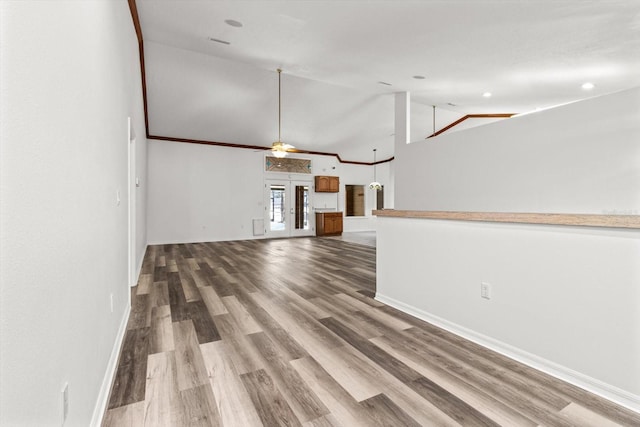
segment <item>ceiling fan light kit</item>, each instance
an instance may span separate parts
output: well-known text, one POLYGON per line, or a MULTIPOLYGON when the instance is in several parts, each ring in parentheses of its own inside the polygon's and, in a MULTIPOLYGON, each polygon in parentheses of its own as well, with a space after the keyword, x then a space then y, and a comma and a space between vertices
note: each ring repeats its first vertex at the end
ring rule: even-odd
POLYGON ((279 141, 272 143, 272 153, 275 157, 279 158, 283 158, 286 157, 287 153, 287 145, 280 141, 279 141))

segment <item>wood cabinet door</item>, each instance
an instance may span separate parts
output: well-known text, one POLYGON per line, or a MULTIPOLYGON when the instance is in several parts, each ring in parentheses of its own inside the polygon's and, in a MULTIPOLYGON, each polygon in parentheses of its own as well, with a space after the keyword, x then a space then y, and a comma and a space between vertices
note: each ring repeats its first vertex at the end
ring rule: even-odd
POLYGON ((335 233, 335 218, 332 216, 327 216, 325 219, 325 234, 331 234, 335 233))
POLYGON ((330 176, 328 181, 329 191, 332 192, 339 192, 339 177, 334 176, 330 176))
POLYGON ((316 176, 315 178, 316 192, 325 192, 329 191, 329 177, 325 176, 316 176))
POLYGON ((340 234, 343 232, 343 218, 341 214, 339 216, 335 216, 334 219, 334 232, 340 234))

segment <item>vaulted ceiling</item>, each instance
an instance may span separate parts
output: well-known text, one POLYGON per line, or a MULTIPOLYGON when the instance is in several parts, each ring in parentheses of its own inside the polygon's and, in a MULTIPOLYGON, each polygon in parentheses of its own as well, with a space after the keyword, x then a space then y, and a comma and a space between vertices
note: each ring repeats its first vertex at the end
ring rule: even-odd
POLYGON ((282 68, 282 140, 304 150, 333 152, 348 160, 371 161, 373 147, 378 149, 379 159, 393 155, 393 92, 410 91, 412 98, 412 140, 422 139, 433 132, 432 110, 436 105, 436 131, 465 114, 490 113, 522 113, 633 87, 640 86, 640 1, 529 0, 369 1, 360 0, 324 1, 174 1, 136 0, 144 40, 150 134, 268 147, 277 137, 278 89, 276 68, 282 68), (580 87, 588 81, 596 86, 589 91, 580 87))

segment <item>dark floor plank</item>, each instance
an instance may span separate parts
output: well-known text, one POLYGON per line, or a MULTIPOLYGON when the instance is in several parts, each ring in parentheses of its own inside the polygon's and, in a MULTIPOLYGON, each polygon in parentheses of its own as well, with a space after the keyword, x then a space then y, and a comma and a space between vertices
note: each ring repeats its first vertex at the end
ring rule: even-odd
POLYGON ((293 412, 281 393, 276 387, 273 381, 264 369, 240 375, 242 380, 258 413, 263 424, 270 427, 285 426, 291 427, 298 426, 302 426, 300 422, 293 412))
POLYGON ((365 400, 360 403, 370 414, 376 424, 382 427, 394 427, 398 426, 409 427, 420 427, 420 424, 412 418, 392 401, 384 394, 380 394, 365 400))
POLYGON ((182 286, 179 273, 175 272, 167 273, 168 285, 169 300, 171 311, 172 322, 178 322, 190 319, 189 309, 188 308, 187 303, 182 286))
POLYGON ((221 339, 221 337, 217 327, 213 319, 210 315, 205 304, 201 299, 197 301, 189 302, 187 304, 189 315, 194 325, 198 341, 201 344, 208 342, 216 341, 221 339))
POLYGON ((137 295, 137 297, 132 299, 131 309, 127 329, 135 329, 139 328, 150 327, 151 323, 151 312, 150 295, 146 294, 141 295, 137 295))
POLYGON ((162 266, 156 266, 154 269, 153 277, 153 281, 155 282, 167 280, 166 271, 166 267, 162 266))
POLYGON ((144 400, 145 396, 145 390, 149 334, 150 328, 140 328, 136 329, 131 329, 126 332, 121 352, 108 406, 109 409, 115 408, 144 400))

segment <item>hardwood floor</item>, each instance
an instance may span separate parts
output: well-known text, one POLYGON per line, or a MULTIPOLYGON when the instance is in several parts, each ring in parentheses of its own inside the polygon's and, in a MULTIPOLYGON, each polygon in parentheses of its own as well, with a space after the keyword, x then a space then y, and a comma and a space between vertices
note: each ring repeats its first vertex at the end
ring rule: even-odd
POLYGON ((375 248, 328 238, 283 239, 152 246, 148 249, 138 285, 133 291, 130 318, 103 426, 418 426, 640 426, 640 415, 583 391, 375 301, 375 248))
POLYGON ((326 237, 332 239, 345 241, 346 242, 355 243, 363 245, 375 247, 376 245, 376 231, 365 231, 361 232, 344 232, 339 236, 326 237))

